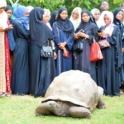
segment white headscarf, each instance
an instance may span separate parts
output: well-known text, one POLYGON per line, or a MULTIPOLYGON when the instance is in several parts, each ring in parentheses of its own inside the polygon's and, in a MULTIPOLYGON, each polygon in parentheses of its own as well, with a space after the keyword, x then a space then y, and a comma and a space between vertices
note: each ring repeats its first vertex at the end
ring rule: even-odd
POLYGON ((98 11, 99 11, 100 14, 100 10, 96 8, 95 8, 91 10, 92 15, 94 16, 95 12, 98 11))
POLYGON ((99 20, 97 21, 97 25, 100 29, 101 26, 105 26, 104 17, 105 13, 107 12, 105 11, 104 10, 100 16, 99 20))
POLYGON ((6 0, 0 0, 0 9, 2 7, 6 7, 7 5, 6 0))
MULTIPOLYGON (((7 13, 4 11, 1 13, 0 14, 0 26, 4 27, 2 28, 4 29, 8 27, 7 21, 8 19, 7 13)), ((7 5, 6 0, 0 0, 0 8, 8 6, 7 5)))
POLYGON ((81 12, 83 10, 79 7, 75 7, 77 8, 74 8, 70 17, 70 21, 71 21, 74 27, 74 30, 78 29, 77 28, 81 22, 81 12), (72 16, 72 15, 75 10, 77 10, 79 15, 79 16, 75 21, 72 16))
MULTIPOLYGON (((44 8, 43 11, 44 9, 44 15, 48 15, 50 20, 51 17, 51 13, 49 9, 44 8)), ((46 24, 52 31, 52 28, 49 22, 49 19, 48 22, 46 24)))
MULTIPOLYGON (((91 12, 94 18, 94 16, 96 11, 99 11, 100 14, 100 10, 96 8, 95 8, 91 10, 91 12)), ((98 26, 97 22, 98 24, 98 20, 95 20, 95 21, 98 26)))
POLYGON ((101 15, 100 14, 100 19, 98 21, 99 27, 104 26, 106 26, 105 31, 110 33, 111 35, 114 29, 114 27, 112 26, 114 26, 113 22, 114 18, 113 13, 109 11, 103 11, 101 15), (104 16, 106 15, 110 18, 111 22, 109 25, 106 25, 104 21, 104 16))
POLYGON ((35 8, 33 6, 27 6, 28 12, 30 12, 35 8))
POLYGON ((48 14, 49 18, 51 17, 51 13, 49 9, 44 8, 43 11, 44 9, 44 15, 47 14, 48 14))

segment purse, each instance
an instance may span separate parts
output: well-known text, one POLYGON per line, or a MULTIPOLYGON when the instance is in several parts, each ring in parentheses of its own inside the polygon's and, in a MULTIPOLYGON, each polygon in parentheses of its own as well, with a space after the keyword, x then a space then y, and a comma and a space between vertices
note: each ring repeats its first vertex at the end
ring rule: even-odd
POLYGON ((110 47, 110 46, 109 42, 105 39, 101 39, 103 40, 99 40, 98 43, 101 49, 108 47, 110 47))
POLYGON ((79 42, 73 46, 73 51, 78 52, 84 51, 83 50, 83 42, 79 42))
POLYGON ((90 47, 90 60, 91 62, 95 62, 103 59, 103 57, 99 44, 94 40, 96 39, 93 39, 93 43, 90 47))
POLYGON ((53 57, 53 52, 52 47, 48 45, 48 46, 43 45, 41 49, 41 57, 47 58, 52 57, 53 57))

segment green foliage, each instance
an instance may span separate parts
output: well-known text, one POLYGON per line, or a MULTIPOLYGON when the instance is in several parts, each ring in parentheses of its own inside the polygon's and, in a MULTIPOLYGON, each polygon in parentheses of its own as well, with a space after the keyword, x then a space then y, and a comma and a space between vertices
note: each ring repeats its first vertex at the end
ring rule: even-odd
MULTIPOLYGON (((83 8, 81 9, 86 9, 90 10, 94 8, 98 8, 99 10, 100 5, 103 0, 19 0, 19 3, 26 6, 31 5, 35 7, 36 6, 38 6, 44 8, 49 8, 51 11, 52 13, 54 10, 58 10, 61 6, 66 6, 64 7, 68 8, 69 12, 69 15, 73 9, 73 8, 78 7, 76 6, 83 8)), ((117 8, 120 7, 121 2, 123 2, 123 0, 107 0, 110 5, 110 10, 112 10, 112 11, 117 8)), ((10 4, 9 0, 7 0, 8 4, 10 4)), ((11 0, 14 2, 16 2, 16 0, 11 0)))
POLYGON ((70 12, 74 9, 72 8, 78 7, 82 7, 80 8, 90 10, 94 8, 99 8, 99 6, 102 1, 103 0, 64 0, 64 3, 67 8, 68 8, 70 14, 70 12))

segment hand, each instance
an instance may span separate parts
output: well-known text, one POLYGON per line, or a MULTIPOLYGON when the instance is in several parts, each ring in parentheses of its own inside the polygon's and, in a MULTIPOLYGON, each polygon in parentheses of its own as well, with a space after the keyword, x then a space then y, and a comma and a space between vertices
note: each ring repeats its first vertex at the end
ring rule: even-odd
POLYGON ((0 32, 4 32, 4 30, 2 26, 0 26, 0 32))
POLYGON ((124 47, 122 47, 122 53, 124 53, 124 47))
POLYGON ((53 54, 54 54, 54 60, 57 59, 57 55, 55 51, 53 54))
POLYGON ((101 32, 101 37, 103 37, 107 35, 110 37, 112 35, 108 32, 105 31, 101 32))
POLYGON ((66 42, 62 42, 64 43, 60 43, 59 46, 60 49, 64 49, 65 45, 66 47, 66 42))
POLYGON ((4 30, 9 31, 7 30, 12 30, 14 28, 12 27, 14 26, 10 25, 4 30))
POLYGON ((101 32, 96 34, 98 34, 98 36, 102 37, 102 33, 101 32))
POLYGON ((75 33, 74 36, 75 39, 79 39, 78 33, 75 33))
POLYGON ((78 32, 77 35, 80 37, 84 37, 85 39, 86 35, 86 34, 82 32, 78 32))
POLYGON ((63 56, 67 58, 69 53, 65 47, 63 50, 63 56))
POLYGON ((9 29, 13 29, 13 25, 9 25, 8 27, 9 29))
POLYGON ((50 40, 47 40, 47 42, 50 42, 50 40))
POLYGON ((102 37, 106 35, 106 32, 104 30, 101 34, 102 37))

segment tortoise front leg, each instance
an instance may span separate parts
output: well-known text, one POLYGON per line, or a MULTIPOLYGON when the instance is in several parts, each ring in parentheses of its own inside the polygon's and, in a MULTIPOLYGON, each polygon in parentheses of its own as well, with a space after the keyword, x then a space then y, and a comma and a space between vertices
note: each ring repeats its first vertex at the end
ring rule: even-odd
POLYGON ((82 107, 77 106, 73 106, 69 108, 69 114, 71 117, 82 118, 90 118, 91 117, 91 113, 89 109, 82 107))
POLYGON ((45 103, 41 103, 35 110, 35 112, 36 116, 45 115, 51 115, 52 113, 48 108, 48 106, 46 102, 45 103))
POLYGON ((97 105, 97 108, 101 109, 105 109, 106 107, 106 105, 101 98, 100 98, 97 105))

